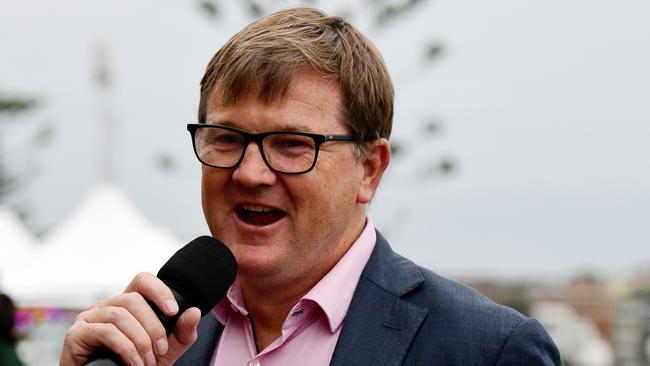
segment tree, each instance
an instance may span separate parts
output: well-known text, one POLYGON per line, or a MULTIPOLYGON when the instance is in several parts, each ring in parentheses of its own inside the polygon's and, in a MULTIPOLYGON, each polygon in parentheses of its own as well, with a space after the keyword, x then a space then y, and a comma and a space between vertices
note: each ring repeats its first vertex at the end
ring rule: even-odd
MULTIPOLYGON (((9 198, 28 180, 33 177, 36 170, 32 168, 21 171, 17 171, 11 168, 8 163, 10 154, 6 150, 4 138, 8 138, 6 134, 0 134, 0 205, 11 205, 21 217, 25 218, 28 214, 28 210, 25 204, 18 202, 9 202, 9 198)), ((32 98, 9 96, 0 93, 0 131, 8 124, 17 122, 21 119, 18 115, 24 115, 29 111, 36 109, 38 105, 37 99, 32 98)), ((33 134, 30 139, 40 146, 47 145, 51 138, 52 132, 48 127, 42 127, 33 134)))

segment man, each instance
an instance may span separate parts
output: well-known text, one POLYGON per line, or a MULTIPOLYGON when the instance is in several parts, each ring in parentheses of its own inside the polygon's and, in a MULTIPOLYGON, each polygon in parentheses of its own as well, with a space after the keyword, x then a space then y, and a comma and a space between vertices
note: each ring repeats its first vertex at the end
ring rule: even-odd
POLYGON ((67 335, 60 364, 82 365, 97 348, 106 346, 132 365, 559 365, 558 351, 539 323, 489 300, 470 289, 440 277, 393 253, 366 215, 366 209, 390 161, 389 139, 393 108, 393 89, 381 56, 374 46, 346 21, 306 7, 280 11, 251 24, 232 38, 211 60, 202 81, 198 124, 189 126, 196 154, 202 165, 202 199, 204 213, 213 236, 227 244, 237 259, 240 273, 224 299, 199 321, 200 313, 195 307, 183 313, 169 338, 144 298, 171 315, 179 310, 169 289, 151 274, 138 274, 123 294, 101 302, 79 316, 67 335))

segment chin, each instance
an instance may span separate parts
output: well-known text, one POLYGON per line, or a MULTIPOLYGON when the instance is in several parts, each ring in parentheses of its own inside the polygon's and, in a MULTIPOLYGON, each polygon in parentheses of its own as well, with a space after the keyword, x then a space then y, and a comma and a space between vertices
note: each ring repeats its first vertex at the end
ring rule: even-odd
POLYGON ((262 277, 266 279, 269 279, 276 274, 282 271, 283 266, 277 262, 267 260, 262 260, 259 258, 243 258, 240 264, 238 259, 238 271, 241 276, 247 278, 251 278, 262 277))
POLYGON ((269 273, 276 272, 284 265, 283 262, 271 248, 257 245, 229 245, 229 247, 235 256, 240 273, 244 274, 249 273, 269 273))

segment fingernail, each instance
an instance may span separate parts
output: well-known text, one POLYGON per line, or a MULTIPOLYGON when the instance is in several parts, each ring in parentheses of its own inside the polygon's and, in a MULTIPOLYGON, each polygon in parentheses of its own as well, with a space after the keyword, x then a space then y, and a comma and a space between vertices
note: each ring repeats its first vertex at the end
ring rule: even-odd
POLYGON ((156 341, 156 350, 158 354, 158 355, 162 355, 166 353, 168 348, 167 340, 165 338, 161 338, 156 341))
POLYGON ((144 366, 143 362, 140 356, 138 355, 136 356, 134 356, 131 360, 131 365, 136 366, 144 366))
POLYGON ((150 351, 145 354, 145 362, 147 366, 155 366, 156 362, 156 359, 152 351, 150 351))
POLYGON ((178 312, 178 306, 175 300, 169 299, 164 301, 163 305, 167 311, 169 313, 170 313, 174 314, 178 312))

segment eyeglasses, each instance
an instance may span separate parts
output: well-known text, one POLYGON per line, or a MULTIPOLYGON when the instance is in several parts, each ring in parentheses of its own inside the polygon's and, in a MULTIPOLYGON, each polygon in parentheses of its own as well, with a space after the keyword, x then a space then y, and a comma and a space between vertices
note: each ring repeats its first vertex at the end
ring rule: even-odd
POLYGON ((353 135, 324 135, 300 132, 278 131, 272 131, 255 134, 248 133, 234 128, 224 126, 208 124, 188 124, 187 128, 191 135, 196 156, 201 163, 208 166, 218 168, 234 168, 242 161, 246 148, 251 141, 257 143, 264 161, 269 168, 275 172, 289 174, 301 174, 309 172, 315 166, 320 146, 324 143, 330 141, 339 141, 352 142, 357 141, 353 135))

